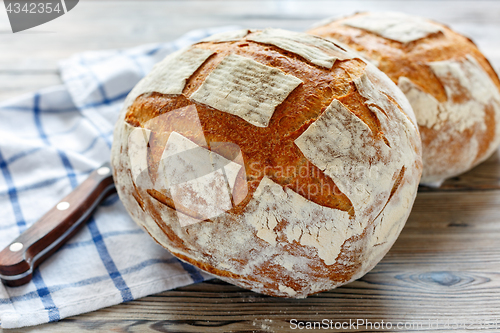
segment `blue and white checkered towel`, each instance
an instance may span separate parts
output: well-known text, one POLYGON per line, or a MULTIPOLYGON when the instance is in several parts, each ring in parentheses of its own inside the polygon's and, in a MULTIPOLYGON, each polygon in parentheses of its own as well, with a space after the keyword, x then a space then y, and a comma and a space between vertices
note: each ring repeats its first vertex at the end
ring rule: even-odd
MULTIPOLYGON (((86 52, 75 56, 61 63, 61 73, 64 85, 43 90, 0 105, 0 249, 6 246, 87 177, 93 170, 109 159, 113 127, 124 99, 133 86, 160 60, 170 53, 214 33, 237 28, 237 26, 193 31, 173 42, 143 46, 127 50, 86 52)), ((191 266, 179 261, 158 245, 131 220, 117 196, 112 196, 101 205, 85 227, 72 239, 36 270, 30 283, 22 287, 10 288, 0 284, 0 328, 12 328, 40 324, 91 311, 210 278, 191 266)))

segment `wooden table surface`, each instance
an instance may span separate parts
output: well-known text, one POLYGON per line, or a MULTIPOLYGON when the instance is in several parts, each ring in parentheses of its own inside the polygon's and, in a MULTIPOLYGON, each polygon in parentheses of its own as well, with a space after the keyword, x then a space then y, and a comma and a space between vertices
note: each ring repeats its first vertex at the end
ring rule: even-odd
MULTIPOLYGON (((499 152, 470 172, 448 181, 439 189, 420 188, 412 213, 400 237, 386 257, 369 273, 359 280, 337 289, 300 300, 281 299, 264 296, 215 280, 169 291, 91 313, 36 327, 4 331, 9 332, 282 332, 297 331, 294 320, 308 322, 327 320, 345 324, 362 320, 372 323, 359 326, 357 331, 477 331, 481 329, 500 330, 500 157, 499 152)), ((130 47, 145 43, 169 41, 192 29, 234 24, 255 28, 276 27, 300 31, 327 17, 367 10, 383 10, 402 11, 435 19, 472 38, 491 61, 496 70, 500 72, 500 1, 189 1, 81 1, 75 9, 60 18, 39 27, 16 34, 11 34, 5 10, 0 9, 0 101, 41 88, 61 83, 56 62, 77 52, 88 50, 130 47)))

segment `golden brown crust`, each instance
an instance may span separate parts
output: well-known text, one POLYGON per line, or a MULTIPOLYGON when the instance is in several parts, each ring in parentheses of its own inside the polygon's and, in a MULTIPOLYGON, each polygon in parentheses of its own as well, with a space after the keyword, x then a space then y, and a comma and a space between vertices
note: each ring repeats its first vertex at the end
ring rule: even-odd
MULTIPOLYGON (((431 34, 426 37, 406 43, 395 41, 378 35, 372 32, 344 24, 348 20, 369 13, 361 13, 309 30, 310 34, 339 41, 358 51, 367 58, 373 60, 379 69, 386 73, 393 82, 397 84, 400 77, 406 77, 421 88, 425 92, 431 95, 443 104, 448 98, 445 88, 428 64, 432 62, 453 60, 462 61, 471 56, 478 62, 500 91, 500 80, 489 62, 470 39, 459 34, 444 25, 433 22, 439 26, 441 31, 431 34)), ((447 174, 447 170, 457 167, 463 160, 464 147, 478 144, 477 153, 469 165, 462 165, 459 174, 483 161, 492 151, 497 144, 498 134, 499 129, 497 124, 499 120, 495 118, 495 113, 490 104, 485 110, 484 125, 469 128, 459 133, 454 124, 445 125, 439 128, 430 128, 419 124, 422 141, 424 165, 424 172, 423 179, 429 177, 435 177, 433 181, 457 175, 458 174, 447 174), (444 142, 441 139, 438 145, 437 138, 442 132, 457 133, 444 142), (437 148, 441 152, 434 152, 437 148)), ((467 102, 472 99, 469 92, 461 89, 461 85, 457 84, 452 87, 456 90, 451 97, 451 101, 458 104, 467 102)), ((415 114, 419 117, 419 110, 414 107, 415 114)))

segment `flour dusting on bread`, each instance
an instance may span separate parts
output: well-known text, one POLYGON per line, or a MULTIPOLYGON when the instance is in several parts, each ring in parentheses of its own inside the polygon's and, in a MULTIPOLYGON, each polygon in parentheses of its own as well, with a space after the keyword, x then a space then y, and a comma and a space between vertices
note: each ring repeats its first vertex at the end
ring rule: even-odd
POLYGON ((145 93, 157 92, 164 94, 171 94, 176 95, 181 94, 187 81, 200 66, 215 52, 209 50, 198 48, 192 48, 180 50, 169 55, 163 60, 154 66, 151 72, 137 84, 125 100, 124 107, 128 108, 137 97, 145 93))
POLYGON ((441 28, 437 25, 422 18, 394 12, 387 12, 385 13, 371 13, 363 14, 346 19, 342 24, 349 26, 365 30, 389 39, 403 43, 409 43, 426 37, 430 35, 441 31, 441 28))
POLYGON ((261 43, 274 45, 282 49, 299 55, 314 64, 322 67, 331 68, 337 59, 345 59, 350 58, 353 56, 339 47, 332 42, 318 38, 311 38, 311 36, 303 33, 295 33, 280 29, 267 29, 252 34, 246 39, 261 43))
POLYGON ((302 81, 294 76, 286 74, 280 70, 261 64, 251 59, 237 55, 229 55, 212 71, 197 91, 190 96, 192 100, 240 117, 252 124, 259 127, 267 127, 275 109, 302 81))

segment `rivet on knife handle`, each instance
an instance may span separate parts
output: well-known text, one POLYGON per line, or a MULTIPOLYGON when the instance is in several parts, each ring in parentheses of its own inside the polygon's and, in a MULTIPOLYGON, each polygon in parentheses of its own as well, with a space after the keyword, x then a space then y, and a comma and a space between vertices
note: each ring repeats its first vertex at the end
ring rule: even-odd
POLYGON ((77 232, 100 202, 106 197, 115 191, 110 164, 106 163, 90 174, 87 179, 49 211, 39 220, 14 240, 4 249, 0 253, 0 278, 7 286, 19 286, 31 281, 33 270, 77 232))

